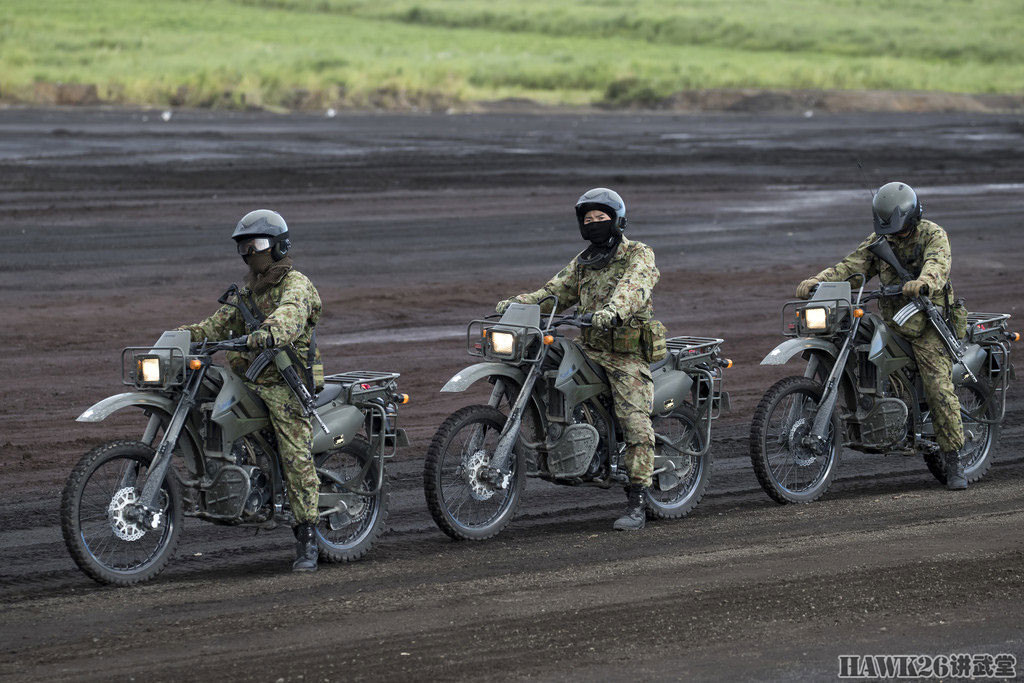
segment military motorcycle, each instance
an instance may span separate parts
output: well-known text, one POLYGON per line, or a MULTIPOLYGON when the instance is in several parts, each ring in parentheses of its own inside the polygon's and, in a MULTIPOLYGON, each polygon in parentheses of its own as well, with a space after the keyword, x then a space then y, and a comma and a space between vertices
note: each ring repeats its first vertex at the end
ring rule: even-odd
MULTIPOLYGON (((188 331, 165 331, 153 347, 126 347, 122 353, 122 382, 133 390, 111 396, 86 409, 78 418, 78 422, 98 422, 129 408, 141 409, 146 423, 139 440, 112 440, 83 455, 68 477, 62 496, 61 518, 64 541, 79 569, 98 582, 123 586, 150 580, 166 566, 178 540, 185 515, 217 524, 268 529, 293 523, 274 431, 264 404, 232 369, 212 362, 217 351, 245 350, 245 337, 227 341, 191 343, 188 331)), ((397 407, 409 398, 397 392, 398 373, 359 371, 326 376, 324 389, 309 401, 314 416, 312 452, 320 482, 317 538, 321 559, 330 562, 354 561, 365 555, 383 531, 389 507, 385 460, 408 442, 404 430, 397 428, 397 407)), ((288 355, 282 352, 276 362, 286 364, 288 355)))
MULTIPOLYGON (((890 285, 865 292, 863 275, 854 275, 850 280, 860 279, 860 287, 853 297, 851 281, 819 284, 808 301, 790 301, 783 306, 783 333, 792 338, 780 344, 765 357, 761 365, 783 365, 799 354, 807 362, 803 375, 783 378, 767 391, 755 411, 750 434, 750 454, 758 481, 771 498, 780 504, 813 502, 831 486, 842 447, 870 454, 921 455, 933 476, 945 485, 946 473, 911 345, 886 324, 883 318, 862 308, 868 302, 902 295, 902 285, 890 285)), ((1009 344, 1021 336, 1008 330, 1009 314, 975 313, 968 315, 966 338, 958 341, 946 326, 946 342, 954 355, 953 380, 960 403, 965 440, 961 455, 967 481, 978 482, 991 467, 992 455, 1004 416, 1008 381, 1013 375, 1009 344)), ((923 310, 927 303, 913 300, 893 317, 898 324, 923 310)))
MULTIPOLYGON (((558 485, 608 487, 627 485, 623 432, 616 419, 604 368, 588 358, 579 345, 563 334, 563 328, 581 328, 587 326, 580 318, 556 315, 557 299, 550 297, 536 304, 512 304, 503 315, 470 322, 467 332, 467 351, 485 360, 461 370, 444 385, 441 392, 463 392, 482 379, 491 384, 488 403, 464 407, 447 418, 434 435, 425 459, 424 488, 429 509, 437 525, 453 539, 484 540, 497 534, 510 522, 522 497, 526 477, 536 477, 558 485), (541 304, 552 299, 552 311, 542 324, 541 304)), ((649 492, 647 513, 650 518, 681 518, 695 508, 706 492, 712 465, 711 424, 728 405, 728 394, 722 390, 723 370, 732 364, 718 355, 723 339, 698 337, 668 338, 666 358, 650 366, 655 385, 652 418, 656 439, 653 485, 649 492)))

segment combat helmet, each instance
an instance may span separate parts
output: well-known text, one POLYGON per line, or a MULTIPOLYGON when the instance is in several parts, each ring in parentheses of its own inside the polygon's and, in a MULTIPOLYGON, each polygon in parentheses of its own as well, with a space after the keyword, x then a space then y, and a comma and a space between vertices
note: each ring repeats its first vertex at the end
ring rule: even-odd
POLYGON ((627 223, 625 204, 620 195, 614 191, 606 188, 594 188, 584 193, 576 202, 575 209, 581 236, 592 244, 577 257, 578 263, 587 269, 602 269, 610 262, 617 250, 627 223), (602 228, 601 232, 595 232, 592 228, 598 225, 593 223, 588 226, 584 224, 585 215, 592 210, 602 211, 610 217, 611 226, 602 228))
POLYGON ((621 235, 627 225, 626 206, 620 195, 615 191, 605 188, 594 188, 584 193, 577 201, 575 208, 578 224, 582 226, 586 214, 592 210, 601 210, 610 216, 613 222, 613 228, 621 235))
POLYGON ((914 226, 920 219, 923 213, 923 208, 915 191, 908 185, 895 180, 880 187, 873 197, 872 206, 875 233, 879 235, 889 235, 899 233, 914 226))
POLYGON ((253 251, 262 251, 271 247, 271 255, 274 261, 279 261, 287 254, 291 246, 287 224, 281 215, 274 211, 265 209, 250 211, 238 222, 232 236, 238 245, 240 255, 245 256, 253 251))

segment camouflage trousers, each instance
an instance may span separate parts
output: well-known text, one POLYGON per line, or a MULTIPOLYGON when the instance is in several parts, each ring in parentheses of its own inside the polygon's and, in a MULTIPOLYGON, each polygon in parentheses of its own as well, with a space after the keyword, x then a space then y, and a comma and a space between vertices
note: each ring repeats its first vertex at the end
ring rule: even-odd
POLYGON ((266 404, 276 436, 284 473, 287 493, 293 515, 297 523, 309 522, 316 524, 319 518, 318 513, 319 482, 311 452, 312 444, 312 430, 310 418, 305 416, 300 404, 289 387, 283 384, 261 385, 246 383, 266 404))
POLYGON ((625 462, 631 483, 651 487, 654 462, 655 436, 650 416, 653 405, 654 386, 648 363, 637 356, 606 351, 599 351, 585 346, 585 354, 605 369, 611 389, 615 414, 623 433, 626 445, 625 462))
POLYGON ((942 451, 958 451, 964 446, 964 437, 960 411, 960 403, 956 395, 952 380, 952 362, 937 332, 930 325, 917 337, 907 339, 913 347, 915 358, 924 388, 925 395, 931 414, 936 440, 942 451))

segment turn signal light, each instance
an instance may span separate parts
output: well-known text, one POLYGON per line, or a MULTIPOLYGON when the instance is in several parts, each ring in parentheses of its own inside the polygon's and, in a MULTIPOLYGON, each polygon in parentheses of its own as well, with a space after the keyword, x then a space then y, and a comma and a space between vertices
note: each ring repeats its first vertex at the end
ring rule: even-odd
POLYGON ((1012 333, 1011 340, 1015 342, 1020 340, 1022 338, 1021 337, 1020 333, 1014 332, 1016 333, 1012 333))
POLYGON ((191 370, 199 370, 202 366, 202 361, 199 359, 190 359, 188 365, 191 370))
POLYGON ((864 313, 864 309, 860 308, 856 308, 854 309, 853 310, 853 317, 858 318, 859 318, 863 317, 864 313))
POLYGON ((554 336, 552 335, 544 335, 543 340, 543 344, 545 345, 549 345, 553 344, 554 340, 554 336))
POLYGON ((409 403, 411 397, 407 394, 403 393, 402 394, 398 394, 397 398, 399 403, 403 405, 409 403))
POLYGON ((733 361, 730 359, 724 359, 724 366, 727 370, 733 366, 733 361))

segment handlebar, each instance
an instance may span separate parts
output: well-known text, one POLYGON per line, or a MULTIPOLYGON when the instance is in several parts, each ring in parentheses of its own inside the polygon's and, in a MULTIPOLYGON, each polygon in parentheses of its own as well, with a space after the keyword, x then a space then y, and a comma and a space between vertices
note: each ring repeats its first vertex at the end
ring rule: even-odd
POLYGON ((247 342, 248 336, 244 335, 240 337, 215 342, 205 341, 191 343, 190 347, 191 353, 212 354, 221 351, 249 351, 247 342))

